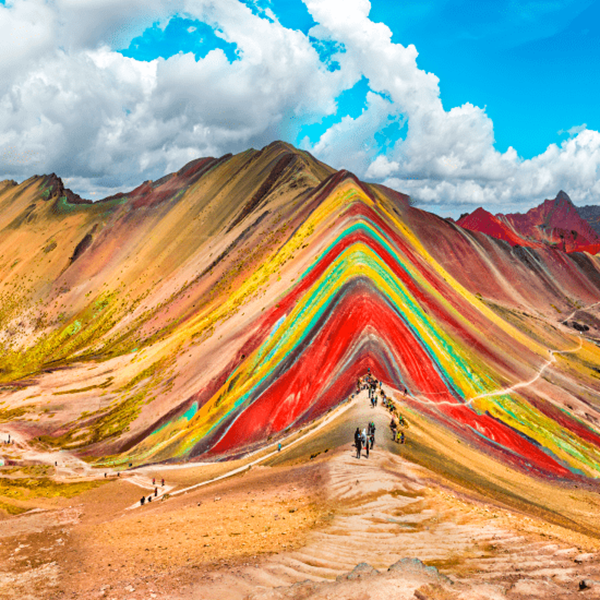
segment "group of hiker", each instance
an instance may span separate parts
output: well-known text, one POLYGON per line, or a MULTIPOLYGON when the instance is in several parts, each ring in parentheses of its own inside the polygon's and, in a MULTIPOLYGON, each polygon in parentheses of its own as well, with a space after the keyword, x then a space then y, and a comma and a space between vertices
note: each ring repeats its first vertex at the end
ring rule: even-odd
POLYGON ((378 395, 384 403, 387 398, 383 390, 382 383, 372 376, 370 369, 365 377, 360 377, 357 382, 357 393, 367 388, 370 403, 372 407, 376 407, 378 402, 378 395))
MULTIPOLYGON (((140 500, 140 505, 142 506, 144 505, 146 501, 151 504, 153 495, 151 494, 152 495, 148 496, 147 501, 145 495, 144 497, 143 495, 140 500)), ((158 487, 156 487, 156 478, 152 478, 152 485, 155 486, 154 491, 154 497, 157 497, 158 493, 158 487)), ((165 483, 164 477, 162 480, 161 478, 161 487, 164 487, 165 483)))
POLYGON ((361 452, 364 447, 366 455, 368 459, 370 450, 373 449, 375 438, 375 432, 376 428, 374 422, 369 422, 367 429, 365 427, 361 433, 359 426, 356 430, 354 436, 357 458, 361 459, 361 452))
MULTIPOLYGON (((408 426, 405 419, 399 412, 396 405, 391 402, 387 407, 391 415, 390 429, 391 429, 393 440, 401 444, 405 444, 405 434, 402 428, 406 427, 408 426)), ((405 387, 405 395, 408 393, 405 387)))
MULTIPOLYGON (((390 412, 391 416, 390 428, 392 435, 392 439, 399 444, 404 444, 406 440, 404 430, 408 425, 405 419, 399 412, 397 407, 393 401, 386 395, 381 381, 377 380, 368 369, 367 375, 363 377, 358 378, 356 391, 358 395, 362 390, 367 389, 370 403, 373 408, 377 407, 378 399, 381 399, 382 405, 390 412)), ((356 457, 360 459, 363 448, 368 459, 369 451, 373 448, 375 436, 375 425, 373 421, 361 431, 358 426, 354 435, 354 443, 356 450, 356 457)), ((404 396, 408 396, 408 390, 404 387, 404 396)))

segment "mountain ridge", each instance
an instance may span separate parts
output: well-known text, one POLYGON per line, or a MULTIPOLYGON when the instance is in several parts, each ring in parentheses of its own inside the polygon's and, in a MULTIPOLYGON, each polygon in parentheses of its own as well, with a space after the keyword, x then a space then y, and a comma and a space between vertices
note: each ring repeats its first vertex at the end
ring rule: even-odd
POLYGON ((595 253, 600 249, 600 236, 580 214, 578 209, 565 192, 561 190, 554 199, 548 199, 524 213, 492 214, 478 209, 470 214, 462 215, 457 224, 473 231, 479 231, 509 242, 513 246, 538 247, 542 244, 558 247, 565 252, 576 252, 585 251, 595 253))
POLYGON ((349 171, 338 171, 283 143, 230 156, 194 160, 173 174, 96 203, 72 204, 54 179, 40 178, 0 191, 0 355, 2 359, 0 415, 34 443, 75 452, 101 464, 121 465, 236 456, 302 427, 348 398, 368 368, 395 390, 407 389, 406 407, 485 454, 542 477, 576 478, 600 473, 600 435, 593 419, 597 386, 594 365, 600 366, 597 345, 574 334, 571 321, 588 324, 587 337, 600 337, 595 315, 584 308, 596 303, 600 289, 600 263, 594 255, 563 252, 543 243, 524 249, 466 229, 412 206, 408 196, 360 180, 349 171), (517 382, 530 381, 546 362, 562 383, 543 382, 541 392, 519 387, 517 382))

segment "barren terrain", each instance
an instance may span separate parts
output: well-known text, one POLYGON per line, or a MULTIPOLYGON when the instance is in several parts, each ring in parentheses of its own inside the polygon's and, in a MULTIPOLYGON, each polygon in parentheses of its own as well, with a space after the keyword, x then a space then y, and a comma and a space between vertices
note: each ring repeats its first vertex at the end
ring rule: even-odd
MULTIPOLYGON (((543 598, 600 597, 600 524, 597 491, 546 484, 505 469, 506 487, 502 496, 489 488, 474 489, 475 478, 461 482, 458 466, 436 464, 431 458, 436 444, 452 444, 451 440, 428 439, 424 424, 409 419, 405 445, 394 444, 388 431, 389 414, 381 405, 372 410, 365 393, 290 441, 280 452, 266 452, 245 459, 254 465, 239 474, 213 482, 209 480, 241 467, 244 461, 177 467, 147 467, 105 477, 98 472, 100 486, 72 497, 37 500, 44 508, 2 520, 0 530, 0 597, 8 599, 93 598, 128 599, 157 598, 171 599, 396 598, 543 598), (369 457, 357 459, 351 441, 354 428, 374 419, 377 427, 376 444, 369 457), (564 495, 571 498, 571 509, 550 522, 554 502, 565 503, 564 495), (153 494, 158 488, 154 502, 140 506, 140 496, 153 494), (533 497, 518 496, 517 490, 529 490, 533 497), (175 492, 206 482, 184 493, 175 492), (589 587, 579 593, 580 582, 589 587)), ((475 469, 493 467, 467 449, 455 459, 475 469)), ((83 478, 56 470, 58 482, 83 478)))

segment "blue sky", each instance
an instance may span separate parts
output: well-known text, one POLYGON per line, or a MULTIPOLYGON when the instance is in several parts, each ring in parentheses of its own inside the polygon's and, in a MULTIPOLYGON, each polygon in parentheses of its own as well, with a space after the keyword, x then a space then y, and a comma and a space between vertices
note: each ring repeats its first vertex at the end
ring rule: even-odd
POLYGON ((125 4, 102 0, 77 5, 69 1, 0 0, 0 89, 0 177, 24 178, 33 171, 57 171, 77 192, 95 198, 161 175, 198 156, 236 152, 281 138, 307 150, 337 168, 348 168, 367 180, 381 182, 409 193, 426 207, 442 214, 454 214, 479 204, 494 210, 521 210, 564 189, 580 204, 600 202, 600 118, 597 105, 600 89, 600 0, 407 0, 403 2, 380 0, 134 0, 125 4))

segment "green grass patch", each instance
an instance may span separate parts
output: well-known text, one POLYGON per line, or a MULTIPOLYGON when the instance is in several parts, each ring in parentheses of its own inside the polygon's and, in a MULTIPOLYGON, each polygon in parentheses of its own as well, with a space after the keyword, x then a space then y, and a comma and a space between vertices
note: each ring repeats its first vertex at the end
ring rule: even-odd
POLYGON ((48 498, 59 497, 70 498, 87 491, 95 489, 106 482, 104 480, 82 481, 65 483, 56 481, 48 477, 30 478, 14 478, 0 477, 0 497, 5 498, 19 500, 44 497, 48 498))

